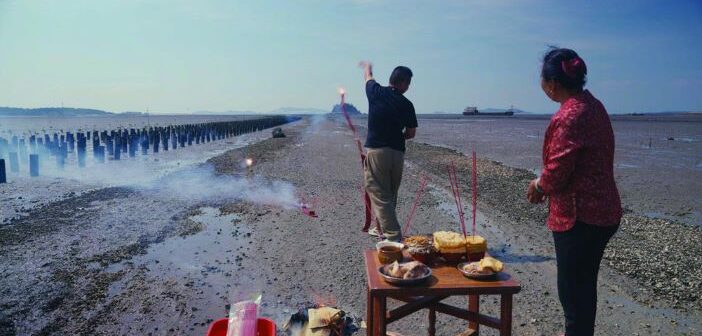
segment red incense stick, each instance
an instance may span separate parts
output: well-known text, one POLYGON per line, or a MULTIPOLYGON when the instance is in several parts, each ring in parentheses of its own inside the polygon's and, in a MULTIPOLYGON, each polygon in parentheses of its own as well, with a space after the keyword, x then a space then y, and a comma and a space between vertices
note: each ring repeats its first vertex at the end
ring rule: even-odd
POLYGON ((423 193, 424 189, 427 184, 427 182, 426 177, 422 174, 422 175, 420 179, 420 186, 416 194, 415 199, 403 231, 403 236, 407 235, 411 226, 412 220, 419 202, 423 193))
MULTIPOLYGON (((461 219, 463 223, 461 224, 464 225, 464 215, 462 201, 460 194, 460 185, 459 180, 457 176, 457 169, 455 165, 455 162, 451 162, 453 173, 453 177, 456 190, 456 197, 458 201, 458 205, 460 209, 461 219)), ((465 227, 463 230, 464 230, 465 233, 465 227)))
MULTIPOLYGON (((464 239, 467 243, 467 235, 465 226, 464 215, 460 198, 460 192, 459 181, 457 177, 455 163, 452 161, 449 167, 449 177, 452 184, 452 188, 454 192, 454 195, 458 210, 461 228, 463 235, 464 239)), ((466 258, 469 258, 468 250, 466 247, 466 258)))
POLYGON ((347 112, 345 106, 345 93, 344 89, 338 89, 341 96, 341 104, 342 114, 343 114, 348 126, 352 132, 354 138, 357 145, 358 150, 361 157, 361 164, 363 159, 364 153, 363 147, 357 133, 357 131, 351 120, 350 116, 347 112))
POLYGON ((472 154, 472 209, 473 221, 472 226, 473 236, 477 235, 476 234, 476 224, 477 202, 477 170, 475 145, 472 154))
MULTIPOLYGON (((353 136, 356 143, 359 154, 361 166, 363 168, 365 153, 361 142, 356 129, 352 122, 350 116, 346 110, 345 105, 345 91, 343 88, 339 88, 339 93, 341 97, 341 107, 342 113, 353 136)), ((360 188, 361 194, 366 210, 366 223, 362 231, 366 231, 369 226, 374 220, 372 209, 369 198, 362 184, 360 188)), ((381 238, 385 237, 384 236, 382 229, 376 219, 377 229, 381 238)))
POLYGON ((460 189, 456 173, 455 163, 452 161, 449 167, 449 177, 455 201, 457 208, 461 229, 465 239, 467 235, 465 225, 464 218, 464 214, 462 208, 462 203, 460 199, 460 189))

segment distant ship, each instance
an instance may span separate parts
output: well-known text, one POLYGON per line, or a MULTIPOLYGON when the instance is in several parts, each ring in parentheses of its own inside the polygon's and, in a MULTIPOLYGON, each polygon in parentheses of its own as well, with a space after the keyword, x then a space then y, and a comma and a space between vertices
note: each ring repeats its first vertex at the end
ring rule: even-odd
POLYGON ((481 112, 474 106, 470 106, 465 108, 462 114, 465 116, 513 116, 514 112, 513 107, 504 112, 481 112))

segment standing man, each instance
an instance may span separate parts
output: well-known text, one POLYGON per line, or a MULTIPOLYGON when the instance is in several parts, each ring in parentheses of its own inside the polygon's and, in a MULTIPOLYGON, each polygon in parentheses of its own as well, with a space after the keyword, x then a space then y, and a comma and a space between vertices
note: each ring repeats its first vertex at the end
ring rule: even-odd
MULTIPOLYGON (((373 78, 371 63, 363 61, 359 65, 363 70, 366 84, 366 92, 369 103, 368 128, 365 146, 368 150, 365 158, 364 167, 365 188, 370 197, 373 210, 387 240, 398 242, 402 240, 401 228, 397 218, 396 210, 398 193, 403 171, 405 147, 405 140, 415 138, 417 122, 414 106, 403 94, 408 90, 413 75, 410 69, 404 66, 399 66, 394 69, 389 80, 390 85, 386 87, 381 86, 373 78)), ((375 236, 381 235, 376 228, 371 228, 368 233, 375 236)))

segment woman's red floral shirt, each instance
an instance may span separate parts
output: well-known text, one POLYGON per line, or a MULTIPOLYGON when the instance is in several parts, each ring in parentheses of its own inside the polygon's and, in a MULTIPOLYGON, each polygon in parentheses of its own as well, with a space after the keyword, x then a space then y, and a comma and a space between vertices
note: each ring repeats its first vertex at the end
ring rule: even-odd
POLYGON ((573 227, 576 220, 592 225, 607 226, 619 224, 622 214, 620 196, 615 182, 613 168, 615 142, 612 126, 607 112, 602 103, 587 90, 564 102, 552 118, 546 132, 543 149, 543 169, 538 184, 549 198, 549 215, 546 223, 550 230, 558 232, 566 231, 573 227))

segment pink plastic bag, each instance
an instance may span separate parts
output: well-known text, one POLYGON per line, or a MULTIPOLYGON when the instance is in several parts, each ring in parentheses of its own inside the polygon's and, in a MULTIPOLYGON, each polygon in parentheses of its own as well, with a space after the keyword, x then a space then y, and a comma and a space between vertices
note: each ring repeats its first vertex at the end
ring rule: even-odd
POLYGON ((242 301, 232 305, 230 311, 227 332, 227 336, 257 336, 257 329, 258 308, 261 301, 261 297, 260 295, 254 300, 242 301))

